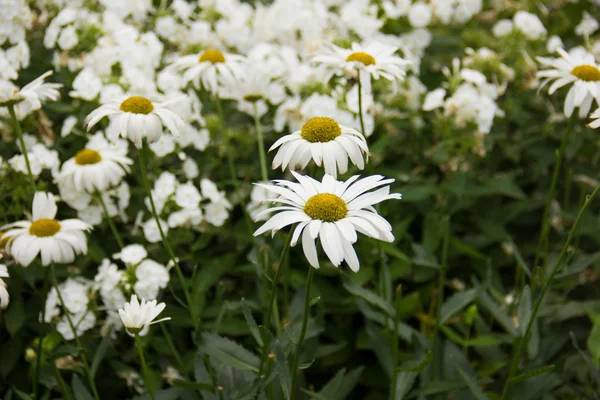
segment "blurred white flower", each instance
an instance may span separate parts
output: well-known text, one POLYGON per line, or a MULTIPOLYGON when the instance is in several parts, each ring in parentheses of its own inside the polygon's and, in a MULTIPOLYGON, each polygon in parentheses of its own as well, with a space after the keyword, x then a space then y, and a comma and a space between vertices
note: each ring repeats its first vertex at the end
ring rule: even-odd
POLYGON ((148 256, 147 249, 146 251, 145 247, 139 244, 132 244, 126 246, 119 252, 114 254, 112 258, 118 259, 122 261, 128 265, 136 265, 140 263, 144 259, 148 256))
POLYGON ((163 318, 159 320, 155 320, 158 315, 163 311, 166 306, 165 303, 161 303, 157 304, 157 300, 147 301, 143 298, 140 304, 136 295, 132 295, 130 302, 125 303, 123 308, 118 311, 123 324, 126 328, 128 333, 132 335, 141 334, 144 327, 164 321, 170 320, 170 317, 163 318))
POLYGON ((22 119, 32 112, 41 108, 43 102, 49 99, 56 101, 60 96, 58 89, 62 88, 62 84, 52 83, 46 83, 44 80, 54 72, 48 71, 29 83, 19 90, 15 85, 8 81, 0 80, 0 110, 10 104, 14 106, 16 115, 18 119, 22 119))
POLYGON ((432 16, 432 12, 431 8, 428 4, 418 1, 413 3, 408 13, 408 19, 411 25, 416 28, 422 28, 427 26, 431 21, 432 16))
POLYGON ((546 35, 547 31, 537 15, 521 10, 516 13, 513 20, 515 29, 516 29, 523 33, 525 37, 531 40, 537 40, 541 38, 546 35))

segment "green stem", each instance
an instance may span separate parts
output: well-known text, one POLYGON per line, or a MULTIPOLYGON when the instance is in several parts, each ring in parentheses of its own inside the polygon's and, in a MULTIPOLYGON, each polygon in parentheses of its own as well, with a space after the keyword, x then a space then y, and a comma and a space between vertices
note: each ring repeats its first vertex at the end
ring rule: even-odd
POLYGON ((156 400, 156 399, 151 383, 151 381, 147 365, 145 359, 143 350, 140 338, 139 339, 139 334, 135 333, 135 340, 142 367, 145 382, 149 393, 152 400, 156 400))
POLYGON ((105 217, 105 218, 108 223, 114 237, 118 245, 121 249, 125 246, 118 231, 113 221, 108 212, 108 210, 104 200, 102 196, 102 194, 97 191, 96 193, 96 197, 97 197, 102 207, 105 217))
MULTIPOLYGON (((36 359, 36 364, 34 384, 34 399, 38 400, 39 396, 39 380, 41 364, 41 360, 43 340, 45 336, 43 333, 40 336, 37 350, 36 359)), ((44 270, 44 279, 42 293, 42 302, 41 323, 45 325, 45 314, 46 308, 45 306, 48 289, 48 270, 46 267, 44 270)))
POLYGON ((34 177, 33 176, 23 135, 20 124, 16 115, 14 104, 8 104, 7 107, 11 116, 17 135, 25 161, 27 170, 31 183, 34 195, 37 190, 34 177))
POLYGON ((161 328, 163 334, 172 353, 175 358, 179 368, 183 371, 184 366, 180 355, 176 348, 172 338, 169 332, 165 326, 164 324, 159 324, 161 328))
POLYGON ((356 71, 358 71, 358 96, 359 116, 361 128, 361 132, 366 138, 366 136, 363 113, 363 102, 361 76, 361 72, 360 68, 356 71))
POLYGON ((71 396, 70 391, 67 387, 67 386, 60 372, 60 371, 55 362, 53 362, 56 377, 60 388, 63 395, 66 400, 71 400, 71 396))
POLYGON ((68 324, 74 336, 79 353, 81 357, 86 376, 93 393, 94 399, 99 400, 99 396, 92 376, 87 358, 85 352, 85 350, 81 344, 74 324, 69 313, 68 309, 65 305, 61 292, 60 292, 55 272, 54 264, 50 264, 50 271, 52 279, 58 298, 63 310, 65 316, 66 316, 68 324))
POLYGON ((146 191, 148 195, 152 213, 157 225, 163 243, 166 248, 170 258, 174 266, 177 275, 184 292, 184 294, 190 315, 195 329, 199 328, 198 327, 196 316, 193 310, 192 303, 186 281, 180 267, 179 263, 167 238, 163 230, 155 205, 148 180, 144 152, 147 148, 147 142, 144 140, 142 149, 138 149, 138 155, 141 173, 142 173, 142 178, 146 191))
POLYGON ((537 315, 546 293, 553 281, 567 255, 569 247, 573 239, 586 209, 596 196, 600 190, 600 184, 594 190, 590 196, 586 200, 580 210, 573 226, 564 244, 558 260, 551 271, 548 279, 544 280, 542 284, 540 293, 537 299, 527 326, 525 333, 519 341, 516 349, 513 355, 508 376, 503 389, 501 400, 504 400, 510 397, 511 380, 517 372, 520 356, 523 350, 527 346, 537 315))
POLYGON ((261 175, 262 181, 267 182, 268 180, 268 173, 266 157, 264 145, 264 140, 263 133, 260 122, 260 118, 258 114, 258 107, 255 101, 253 104, 253 114, 256 132, 258 141, 257 141, 259 156, 261 167, 261 175))
POLYGON ((436 299, 436 322, 432 339, 432 346, 434 357, 436 361, 433 365, 433 376, 435 381, 439 372, 437 362, 441 362, 441 357, 439 357, 439 347, 438 336, 441 323, 440 324, 441 311, 444 299, 444 288, 446 277, 448 262, 448 254, 450 234, 450 217, 446 215, 445 222, 445 228, 442 246, 442 262, 440 270, 436 299))
POLYGON ((556 163, 554 167, 551 184, 546 201, 543 214, 541 231, 537 246, 535 260, 533 266, 533 270, 535 271, 542 256, 543 250, 542 252, 543 245, 547 239, 550 225, 548 220, 548 216, 555 190, 562 161, 568 141, 574 125, 575 117, 572 116, 569 121, 567 130, 562 140, 557 157, 556 163))
POLYGON ((399 352, 398 351, 398 343, 399 339, 397 314, 396 312, 396 316, 392 319, 393 325, 394 323, 393 330, 392 356, 393 360, 392 382, 389 399, 391 400, 395 400, 395 396, 397 388, 397 381, 396 368, 398 365, 399 352))
POLYGON ((296 393, 297 372, 298 364, 306 332, 309 313, 310 300, 310 293, 314 274, 315 268, 309 266, 309 271, 306 284, 305 291, 304 311, 302 324, 301 331, 295 355, 294 354, 291 371, 292 375, 292 379, 290 395, 290 400, 294 400, 296 393))

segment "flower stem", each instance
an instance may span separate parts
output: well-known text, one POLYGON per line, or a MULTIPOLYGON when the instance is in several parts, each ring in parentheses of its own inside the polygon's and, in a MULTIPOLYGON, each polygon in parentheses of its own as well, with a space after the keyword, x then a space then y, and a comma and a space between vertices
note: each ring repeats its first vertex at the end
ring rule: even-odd
POLYGON ((105 218, 108 223, 114 237, 118 245, 121 249, 125 246, 118 231, 112 219, 109 214, 104 200, 102 196, 102 194, 97 191, 95 192, 96 196, 98 199, 102 207, 105 217, 105 218))
POLYGON ((152 400, 156 400, 156 399, 151 383, 151 381, 147 365, 145 359, 143 350, 140 338, 139 339, 139 334, 135 333, 135 340, 137 349, 140 359, 142 367, 145 382, 149 393, 152 400))
POLYGON ((148 195, 152 213, 155 220, 163 243, 166 248, 184 292, 184 294, 190 315, 195 329, 197 329, 198 325, 195 314, 193 310, 191 299, 186 282, 177 259, 169 242, 163 230, 155 205, 148 180, 146 168, 146 161, 143 152, 147 150, 147 142, 144 140, 142 149, 138 149, 138 156, 142 178, 146 191, 148 195))
POLYGON ((573 225, 556 263, 552 269, 548 278, 542 282, 540 293, 533 308, 525 333, 518 342, 517 347, 514 351, 508 376, 503 389, 501 400, 504 400, 511 397, 511 388, 512 384, 511 380, 517 372, 520 356, 524 348, 526 348, 534 326, 537 315, 546 293, 559 270, 567 255, 569 247, 574 237, 578 227, 587 208, 596 196, 600 190, 600 184, 594 190, 590 196, 586 200, 581 208, 573 225))
MULTIPOLYGON (((41 364, 41 358, 43 341, 45 336, 43 333, 40 336, 37 350, 36 359, 36 365, 34 382, 34 399, 38 400, 39 396, 39 380, 41 364)), ((41 320, 41 324, 45 324, 46 301, 48 289, 48 270, 46 267, 44 270, 44 277, 42 293, 42 305, 41 320)))
POLYGON ((167 329, 164 324, 159 324, 161 328, 163 334, 172 353, 175 358, 179 369, 183 370, 184 366, 180 355, 176 348, 172 338, 168 330, 167 329))
POLYGON ((556 163, 554 167, 551 185, 547 197, 544 210, 540 235, 537 246, 534 264, 533 265, 533 271, 538 265, 538 263, 542 257, 542 250, 545 242, 546 242, 549 232, 550 225, 548 220, 548 216, 555 190, 562 161, 568 140, 574 125, 575 117, 572 116, 569 121, 566 133, 563 137, 558 153, 556 163))
POLYGON ((366 138, 366 136, 363 113, 363 101, 361 77, 361 72, 360 68, 356 71, 358 71, 358 96, 359 116, 361 128, 361 132, 366 138))
POLYGON ((86 376, 93 393, 94 399, 99 400, 99 396, 92 376, 87 358, 85 352, 85 350, 82 346, 80 341, 74 324, 69 313, 69 311, 65 304, 57 282, 55 271, 54 264, 50 264, 49 268, 54 286, 57 293, 57 296, 61 305, 65 316, 66 316, 68 324, 74 336, 79 353, 81 357, 86 376))
POLYGON ((33 193, 34 195, 37 190, 34 177, 32 172, 24 139, 20 124, 16 115, 15 109, 13 104, 8 104, 7 107, 11 116, 17 135, 21 148, 25 161, 27 171, 31 182, 33 193))
MULTIPOLYGON (((277 284, 279 280, 281 272, 286 255, 289 251, 292 234, 293 230, 290 230, 286 239, 280 258, 277 270, 276 269, 272 284, 271 291, 267 311, 268 309, 263 325, 269 330, 271 323, 271 318, 273 313, 273 309, 276 302, 277 284)), ((262 373, 265 361, 267 356, 270 343, 265 343, 263 347, 260 361, 259 368, 258 376, 260 377, 262 373)))
POLYGON ((258 107, 255 101, 253 104, 253 114, 256 132, 258 141, 257 141, 259 156, 261 167, 261 177, 264 182, 268 181, 268 173, 266 157, 264 145, 264 140, 262 128, 260 122, 260 118, 258 114, 258 107))
POLYGON ((304 312, 303 319, 300 336, 298 342, 296 352, 293 359, 291 371, 292 375, 292 379, 290 395, 290 400, 294 400, 296 392, 297 370, 299 360, 306 332, 309 313, 310 300, 310 293, 315 269, 313 267, 309 267, 309 271, 306 284, 305 291, 304 312))
MULTIPOLYGON (((441 356, 439 353, 439 344, 437 339, 441 323, 440 322, 441 311, 444 299, 444 287, 446 278, 448 259, 448 253, 450 234, 450 216, 445 216, 445 227, 442 246, 442 260, 439 276, 436 299, 436 306, 435 310, 436 314, 436 322, 432 339, 432 346, 434 358, 437 362, 441 362, 441 356)), ((433 379, 435 380, 439 371, 438 365, 435 361, 432 366, 433 368, 433 379)))

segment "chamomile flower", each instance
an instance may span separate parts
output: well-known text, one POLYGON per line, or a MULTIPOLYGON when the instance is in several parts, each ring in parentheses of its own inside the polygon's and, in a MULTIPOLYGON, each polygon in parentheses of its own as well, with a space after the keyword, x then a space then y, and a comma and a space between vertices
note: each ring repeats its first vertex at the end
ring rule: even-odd
POLYGON ((292 172, 298 183, 285 180, 276 180, 274 185, 259 185, 277 196, 269 201, 283 205, 270 208, 260 213, 258 217, 276 212, 272 217, 255 232, 254 237, 269 231, 274 233, 286 226, 298 223, 292 234, 291 246, 296 246, 301 234, 303 251, 311 266, 319 269, 319 263, 315 239, 320 238, 321 244, 325 253, 334 265, 339 266, 344 260, 354 272, 358 271, 360 264, 353 247, 358 238, 357 231, 370 237, 392 243, 394 239, 391 226, 372 206, 385 200, 402 198, 400 194, 391 194, 389 185, 394 179, 386 179, 379 174, 360 179, 356 175, 344 182, 335 180, 331 175, 325 174, 321 182, 305 176, 292 172))
POLYGON ((223 83, 238 79, 244 75, 243 57, 239 55, 224 53, 216 49, 207 49, 202 54, 184 56, 175 61, 170 67, 178 71, 183 71, 183 80, 185 84, 192 82, 196 89, 204 88, 214 95, 218 93, 220 88, 223 83))
POLYGON ((272 168, 276 170, 280 165, 283 171, 286 167, 292 170, 299 168, 304 169, 312 159, 318 166, 324 165, 325 171, 336 179, 338 171, 342 174, 348 170, 348 157, 360 170, 364 169, 365 162, 363 158, 363 153, 368 154, 368 147, 364 136, 354 129, 339 124, 333 119, 326 117, 314 117, 305 122, 300 130, 285 136, 276 141, 269 150, 279 149, 273 161, 272 168))
POLYGON ((74 261, 76 254, 87 254, 87 241, 85 232, 91 230, 91 226, 78 219, 56 220, 57 207, 53 194, 44 192, 36 192, 33 200, 32 213, 32 221, 21 221, 3 226, 0 230, 4 231, 3 237, 8 237, 6 244, 6 250, 21 266, 28 266, 39 253, 44 267, 52 263, 69 263, 74 261))
POLYGON ((179 127, 183 126, 183 121, 177 114, 165 107, 168 103, 153 103, 150 99, 140 96, 134 96, 128 97, 122 96, 115 100, 108 102, 90 113, 85 119, 84 124, 88 130, 89 130, 103 118, 108 116, 118 120, 114 122, 121 128, 112 130, 112 142, 116 141, 118 135, 131 140, 138 149, 142 147, 143 140, 146 139, 149 144, 158 141, 162 134, 162 125, 164 124, 173 135, 177 136, 179 132, 179 127))
POLYGON ((62 86, 61 84, 51 83, 47 83, 43 80, 52 74, 52 71, 48 71, 33 81, 29 83, 19 90, 18 88, 9 81, 0 80, 0 108, 10 105, 14 105, 16 114, 18 119, 22 119, 32 112, 41 108, 42 102, 48 99, 53 100, 57 100, 60 96, 59 90, 62 86))
POLYGON ((104 146, 94 146, 81 150, 72 158, 66 161, 63 165, 57 179, 74 188, 78 191, 84 191, 90 193, 98 191, 101 192, 118 185, 126 174, 130 171, 129 165, 133 164, 133 161, 127 157, 122 148, 108 144, 104 146))
POLYGON ((364 46, 357 43, 352 43, 351 49, 344 49, 332 44, 322 52, 314 57, 313 61, 329 72, 326 76, 327 81, 333 75, 346 75, 356 77, 356 70, 368 72, 375 80, 382 77, 391 81, 398 80, 403 80, 406 74, 406 69, 411 63, 398 56, 394 55, 399 48, 376 42, 371 42, 364 46))
POLYGON ((556 49, 561 58, 538 57, 538 61, 544 66, 549 68, 538 72, 537 76, 544 79, 540 86, 540 89, 550 82, 552 82, 547 92, 551 95, 558 89, 567 85, 571 85, 566 97, 564 107, 564 112, 565 116, 570 117, 576 107, 579 107, 579 117, 583 118, 588 115, 593 101, 600 104, 600 66, 596 63, 593 55, 582 48, 576 48, 568 52, 562 49, 556 49))
POLYGON ((125 303, 122 309, 118 310, 121 321, 131 335, 139 334, 143 336, 144 334, 144 328, 150 325, 172 319, 169 317, 163 318, 159 320, 154 320, 165 308, 165 303, 161 303, 157 304, 157 300, 147 301, 143 298, 140 304, 136 295, 134 294, 131 298, 130 302, 125 303))

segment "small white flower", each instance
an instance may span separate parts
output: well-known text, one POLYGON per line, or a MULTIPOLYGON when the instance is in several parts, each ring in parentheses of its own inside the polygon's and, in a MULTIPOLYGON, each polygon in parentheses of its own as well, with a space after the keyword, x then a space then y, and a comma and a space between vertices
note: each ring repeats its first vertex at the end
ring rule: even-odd
POLYGON ((577 25, 575 29, 575 33, 580 36, 588 37, 598 30, 600 26, 598 22, 591 14, 584 10, 582 21, 577 25))
POLYGON ((521 10, 516 13, 513 20, 514 24, 514 27, 523 33, 525 37, 531 40, 537 40, 541 38, 546 35, 547 31, 537 15, 521 10))
POLYGON ((502 19, 497 22, 492 29, 492 32, 494 36, 498 38, 503 37, 508 35, 512 32, 513 28, 513 23, 511 20, 507 19, 502 19))
POLYGON ((425 111, 431 111, 435 109, 443 106, 444 102, 444 98, 446 94, 446 90, 442 88, 438 88, 430 92, 426 95, 422 109, 425 111))
POLYGON ((132 244, 124 247, 120 252, 113 255, 113 258, 118 259, 122 261, 128 265, 136 265, 140 263, 144 259, 148 256, 148 254, 144 246, 137 244, 132 244))
MULTIPOLYGON (((156 243, 161 241, 160 231, 155 219, 151 218, 143 224, 143 229, 144 235, 147 241, 151 243, 156 243)), ((168 224, 165 221, 161 220, 161 226, 164 233, 166 235, 169 228, 168 224)))
POLYGON ((60 96, 59 90, 62 86, 61 84, 51 83, 44 83, 45 78, 51 75, 53 71, 48 71, 25 86, 20 90, 9 81, 0 80, 0 108, 4 107, 10 104, 14 105, 16 114, 18 119, 22 119, 32 112, 41 108, 42 102, 48 99, 53 100, 57 100, 60 96))
POLYGON ((202 199, 202 197, 198 189, 190 182, 179 185, 175 193, 175 201, 177 205, 183 208, 188 209, 195 209, 199 207, 199 204, 202 199))
POLYGON ((427 26, 431 21, 432 15, 432 11, 429 5, 419 1, 413 4, 410 9, 408 13, 408 18, 411 25, 416 28, 422 28, 427 26))
POLYGON ((593 121, 588 125, 589 127, 595 129, 600 127, 600 108, 597 108, 590 116, 590 117, 593 121))
POLYGON ((172 319, 169 317, 163 318, 159 320, 154 319, 163 311, 166 306, 165 303, 159 303, 158 305, 156 299, 148 302, 143 298, 140 304, 136 295, 132 295, 130 302, 125 303, 123 308, 118 311, 121 319, 129 334, 133 335, 142 333, 141 332, 146 326, 172 319))

